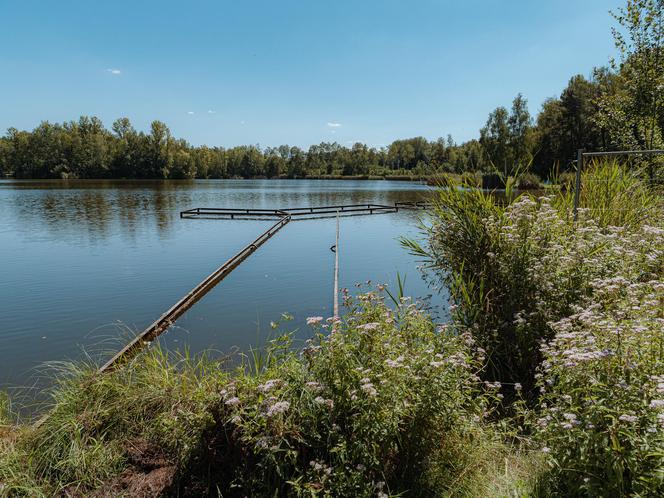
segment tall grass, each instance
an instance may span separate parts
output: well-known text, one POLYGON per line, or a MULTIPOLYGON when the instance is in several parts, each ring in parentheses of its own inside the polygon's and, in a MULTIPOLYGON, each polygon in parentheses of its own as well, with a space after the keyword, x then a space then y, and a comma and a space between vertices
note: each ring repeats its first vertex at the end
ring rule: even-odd
POLYGON ((612 161, 595 162, 583 173, 578 220, 573 219, 573 193, 568 188, 539 198, 523 194, 504 207, 486 193, 448 187, 441 189, 431 221, 423 226, 426 244, 405 240, 404 245, 424 260, 428 269, 451 289, 453 319, 457 327, 472 334, 477 352, 485 355, 482 373, 487 389, 503 396, 503 421, 539 444, 547 470, 539 481, 538 494, 557 496, 660 496, 664 487, 664 454, 661 450, 664 430, 664 353, 662 335, 664 300, 664 215, 661 192, 653 189, 635 173, 612 161), (525 390, 524 399, 516 393, 525 390))
MULTIPOLYGON (((618 160, 593 160, 584 169, 581 174, 581 188, 579 194, 579 207, 587 217, 592 218, 602 227, 613 226, 631 227, 640 225, 661 212, 662 200, 660 186, 645 181, 644 171, 637 168, 628 168, 618 160)), ((575 186, 572 182, 562 194, 556 197, 559 209, 565 213, 571 213, 574 204, 575 186)))
POLYGON ((300 352, 292 348, 287 336, 277 339, 264 352, 248 356, 232 371, 207 356, 174 358, 155 346, 118 371, 99 376, 92 365, 62 365, 57 369, 50 416, 37 428, 24 428, 12 444, 0 447, 0 489, 12 496, 50 496, 60 494, 113 493, 113 482, 134 472, 144 481, 149 477, 137 462, 134 447, 147 447, 172 469, 169 492, 181 496, 385 496, 406 493, 410 496, 478 496, 489 490, 521 490, 533 488, 525 470, 531 468, 526 455, 505 444, 501 429, 488 421, 496 399, 481 392, 470 336, 437 328, 428 315, 402 295, 396 308, 388 307, 379 293, 373 291, 345 301, 350 307, 346 319, 311 317, 315 335, 300 352))

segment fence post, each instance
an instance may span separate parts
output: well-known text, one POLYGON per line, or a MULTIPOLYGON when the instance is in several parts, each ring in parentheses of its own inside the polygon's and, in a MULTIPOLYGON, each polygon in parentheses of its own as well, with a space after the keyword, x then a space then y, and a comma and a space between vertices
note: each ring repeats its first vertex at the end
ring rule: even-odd
POLYGON ((584 149, 579 149, 577 153, 577 166, 575 182, 574 204, 573 213, 575 222, 577 219, 580 193, 581 181, 581 171, 583 167, 584 149))

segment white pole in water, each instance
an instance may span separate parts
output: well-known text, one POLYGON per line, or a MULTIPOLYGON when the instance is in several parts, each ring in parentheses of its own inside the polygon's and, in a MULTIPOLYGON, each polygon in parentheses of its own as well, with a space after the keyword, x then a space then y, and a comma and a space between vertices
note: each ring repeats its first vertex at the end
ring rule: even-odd
POLYGON ((339 317, 339 302, 338 304, 339 294, 338 280, 339 270, 339 223, 340 225, 339 216, 339 211, 337 211, 336 243, 335 244, 335 263, 334 286, 334 306, 333 304, 334 312, 334 317, 339 317))

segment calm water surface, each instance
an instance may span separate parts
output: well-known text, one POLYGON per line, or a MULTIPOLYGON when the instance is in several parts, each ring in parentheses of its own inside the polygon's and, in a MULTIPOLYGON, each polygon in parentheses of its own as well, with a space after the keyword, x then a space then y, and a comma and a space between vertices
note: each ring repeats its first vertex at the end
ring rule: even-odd
MULTIPOLYGON (((418 200, 427 195, 428 187, 414 183, 379 181, 290 181, 232 180, 183 182, 77 181, 34 181, 2 180, 0 190, 0 389, 29 384, 37 366, 49 361, 80 358, 84 354, 114 351, 122 345, 130 330, 142 330, 198 282, 274 222, 268 221, 180 220, 178 211, 195 207, 234 207, 267 208, 371 202, 384 203, 418 200)), ((259 345, 274 334, 269 324, 286 312, 295 316, 285 327, 304 339, 310 332, 303 323, 308 315, 331 315, 334 256, 329 247, 334 243, 336 220, 293 221, 241 265, 177 322, 164 338, 169 348, 189 347, 193 351, 209 348, 225 351, 259 345)), ((355 290, 354 283, 367 281, 395 283, 397 272, 407 276, 406 293, 421 298, 431 293, 416 269, 417 262, 400 247, 396 237, 416 234, 417 213, 407 212, 341 219, 340 285, 355 290)), ((434 304, 444 301, 444 296, 434 296, 434 304)))

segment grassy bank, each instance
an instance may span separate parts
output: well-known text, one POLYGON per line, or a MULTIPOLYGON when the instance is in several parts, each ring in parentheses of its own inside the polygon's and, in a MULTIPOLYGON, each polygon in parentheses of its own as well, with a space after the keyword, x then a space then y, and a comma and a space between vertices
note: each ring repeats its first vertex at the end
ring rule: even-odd
POLYGON ((344 292, 346 311, 342 319, 310 317, 313 339, 296 349, 285 335, 264 351, 230 360, 208 357, 177 357, 155 346, 123 369, 99 376, 93 364, 64 365, 56 371, 49 417, 39 427, 18 424, 12 417, 9 400, 0 396, 0 495, 16 496, 500 496, 660 496, 664 491, 664 223, 662 196, 616 163, 601 163, 584 173, 578 221, 573 219, 571 194, 563 190, 538 198, 525 194, 508 204, 478 190, 441 189, 432 216, 423 228, 426 243, 403 242, 424 259, 428 277, 442 280, 452 293, 452 323, 440 327, 420 306, 379 286, 354 297, 344 292))
POLYGON ((379 292, 367 292, 354 301, 346 298, 350 311, 343 320, 309 319, 316 335, 300 352, 294 351, 286 338, 276 341, 266 352, 247 358, 241 368, 230 370, 210 358, 170 358, 156 347, 120 371, 99 377, 91 365, 68 366, 58 373, 50 417, 38 428, 15 427, 5 433, 0 459, 0 481, 6 494, 31 496, 65 494, 84 496, 114 494, 242 496, 290 495, 385 496, 407 491, 413 496, 429 496, 443 492, 474 496, 527 486, 532 460, 526 458, 516 442, 507 444, 501 428, 489 421, 498 399, 484 391, 477 374, 481 366, 473 354, 472 337, 439 331, 428 316, 405 298, 398 306, 388 308, 379 292))

